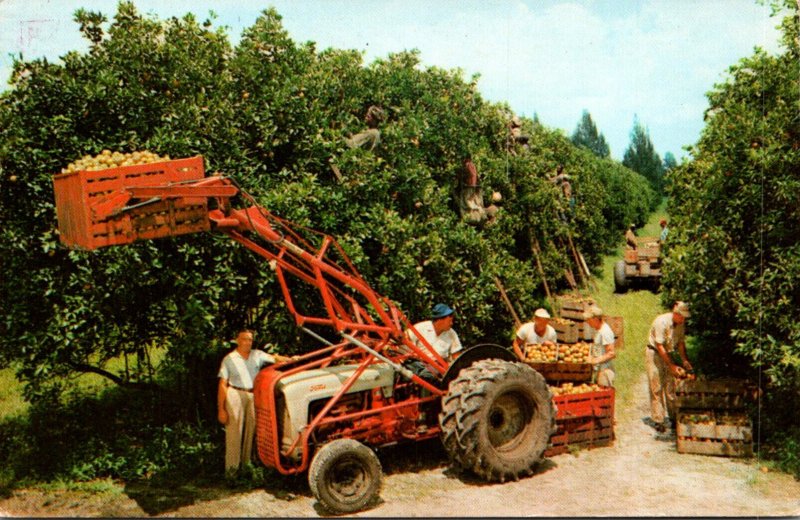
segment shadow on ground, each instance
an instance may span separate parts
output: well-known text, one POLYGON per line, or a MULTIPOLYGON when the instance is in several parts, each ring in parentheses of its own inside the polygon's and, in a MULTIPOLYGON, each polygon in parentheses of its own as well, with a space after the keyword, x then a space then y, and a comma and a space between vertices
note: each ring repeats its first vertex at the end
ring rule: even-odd
POLYGON ((291 501, 301 496, 307 497, 311 496, 305 476, 283 476, 275 471, 260 467, 250 475, 241 475, 235 479, 221 480, 217 482, 189 483, 184 478, 182 484, 179 480, 172 484, 164 481, 156 482, 139 481, 127 483, 124 490, 125 494, 137 503, 142 510, 149 515, 159 515, 202 502, 218 500, 251 492, 259 489, 279 500, 291 501))

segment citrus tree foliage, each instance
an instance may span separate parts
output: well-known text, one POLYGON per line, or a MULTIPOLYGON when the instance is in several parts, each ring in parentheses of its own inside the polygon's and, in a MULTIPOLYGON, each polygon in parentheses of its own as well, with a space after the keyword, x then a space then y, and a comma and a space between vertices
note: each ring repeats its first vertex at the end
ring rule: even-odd
MULTIPOLYGON (((175 158, 203 154, 207 171, 224 171, 277 215, 338 237, 357 267, 378 292, 392 298, 413 319, 424 319, 433 303, 443 300, 458 309, 457 328, 467 344, 486 339, 505 343, 513 326, 492 279, 499 275, 520 310, 530 312, 542 301, 541 278, 532 261, 531 236, 541 243, 544 269, 552 285, 564 284, 564 268, 571 262, 563 241, 568 229, 590 264, 617 242, 626 221, 642 221, 654 196, 644 180, 626 167, 575 148, 565 136, 523 119, 530 138, 530 151, 506 154, 508 107, 484 102, 476 88, 477 77, 465 82, 460 71, 421 67, 416 52, 394 54, 365 66, 360 52, 332 49, 318 51, 313 44, 291 41, 274 10, 266 10, 233 48, 223 30, 189 16, 161 21, 138 14, 131 3, 122 2, 110 23, 100 14, 80 11, 75 15, 92 47, 87 53, 69 52, 60 64, 17 59, 9 91, 0 96, 0 253, 5 274, 0 282, 1 315, 0 350, 3 364, 13 364, 35 393, 69 372, 104 369, 110 359, 131 358, 129 368, 103 373, 122 383, 147 381, 152 374, 135 372, 148 364, 153 347, 165 350, 163 366, 179 374, 223 351, 238 326, 249 325, 258 331, 258 344, 270 340, 284 352, 299 352, 315 346, 297 332, 267 264, 221 235, 193 235, 89 252, 69 251, 58 243, 51 176, 76 158, 107 150, 148 150, 175 158), (466 157, 473 157, 487 198, 497 190, 504 198, 495 222, 475 227, 460 220, 455 199, 458 173, 466 157), (380 144, 372 151, 348 148, 343 139, 365 129, 364 114, 372 104, 385 110, 380 144), (561 191, 547 179, 560 163, 572 177, 577 203, 568 227, 556 220, 561 191)), ((300 305, 318 306, 316 290, 299 291, 300 305)), ((217 359, 209 360, 211 385, 217 359)))
POLYGON ((623 161, 623 165, 641 174, 649 181, 652 188, 659 194, 663 193, 664 173, 664 166, 659 155, 656 151, 648 132, 647 128, 640 123, 637 118, 634 122, 634 126, 630 135, 631 141, 624 154, 623 161))
MULTIPOLYGON (((718 352, 722 362, 739 355, 749 360, 750 365, 763 371, 774 388, 785 388, 796 397, 800 382, 800 324, 796 316, 800 303, 800 136, 800 55, 797 8, 793 1, 786 6, 793 13, 782 21, 784 52, 775 56, 759 50, 730 68, 727 80, 710 91, 705 127, 698 143, 692 150, 693 160, 671 171, 670 213, 672 220, 664 282, 671 297, 685 297, 693 304, 693 333, 704 336, 704 347, 718 352)), ((787 404, 788 409, 796 425, 796 409, 787 404)))

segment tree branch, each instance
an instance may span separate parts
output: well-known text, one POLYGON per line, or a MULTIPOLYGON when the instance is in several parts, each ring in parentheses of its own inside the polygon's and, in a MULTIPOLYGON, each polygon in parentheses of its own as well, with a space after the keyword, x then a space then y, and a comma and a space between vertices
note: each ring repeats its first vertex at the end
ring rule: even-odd
POLYGON ((112 381, 120 387, 144 390, 155 390, 160 388, 160 386, 151 382, 134 382, 128 381, 108 371, 98 367, 82 363, 69 362, 69 365, 76 371, 83 373, 92 373, 106 378, 112 381))

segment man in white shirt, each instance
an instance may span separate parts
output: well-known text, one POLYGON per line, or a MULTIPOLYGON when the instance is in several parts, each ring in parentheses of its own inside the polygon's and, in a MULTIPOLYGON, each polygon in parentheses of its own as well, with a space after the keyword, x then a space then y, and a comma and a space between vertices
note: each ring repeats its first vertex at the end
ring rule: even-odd
POLYGON ((651 419, 657 431, 662 432, 666 431, 665 416, 665 408, 674 426, 675 416, 675 380, 686 376, 686 371, 692 371, 692 366, 687 357, 686 352, 684 333, 684 327, 685 319, 689 317, 688 303, 677 301, 670 312, 659 315, 654 319, 649 334, 648 343, 646 349, 646 367, 649 383, 651 415, 651 419), (673 353, 677 350, 681 360, 682 367, 673 362, 673 353))
POLYGON ((548 322, 550 315, 547 310, 543 308, 538 308, 534 313, 532 320, 524 324, 518 329, 513 343, 513 347, 518 356, 524 357, 525 347, 528 345, 554 345, 557 341, 557 334, 554 328, 548 322))
POLYGON ((593 369, 595 373, 595 380, 598 385, 606 387, 613 387, 615 375, 613 360, 616 356, 615 351, 615 335, 609 324, 604 321, 602 309, 595 305, 589 308, 590 317, 586 321, 596 332, 590 351, 589 363, 593 364, 593 369))
MULTIPOLYGON (((434 349, 447 363, 451 363, 463 348, 457 333, 452 327, 454 318, 454 311, 447 305, 440 303, 433 307, 430 320, 416 323, 413 327, 434 349)), ((411 328, 406 333, 409 339, 418 347, 424 351, 428 350, 411 328)))
POLYGON ((218 392, 218 421, 226 427, 226 445, 225 466, 226 472, 235 471, 251 459, 253 441, 255 430, 255 411, 253 395, 253 382, 260 369, 265 365, 288 361, 292 358, 274 354, 269 354, 259 349, 252 349, 253 331, 244 329, 238 332, 236 340, 237 347, 225 356, 220 366, 218 392))

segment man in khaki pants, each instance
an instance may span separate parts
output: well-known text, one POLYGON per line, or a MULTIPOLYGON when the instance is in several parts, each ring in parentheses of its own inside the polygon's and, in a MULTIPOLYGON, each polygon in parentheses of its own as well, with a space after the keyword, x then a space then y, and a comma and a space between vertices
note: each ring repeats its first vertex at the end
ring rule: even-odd
POLYGON ((654 428, 660 432, 665 432, 667 428, 665 421, 665 406, 673 425, 675 420, 675 380, 686 376, 686 371, 692 371, 692 366, 687 357, 686 352, 684 333, 684 327, 685 319, 689 317, 688 303, 677 301, 670 312, 657 316, 653 322, 650 330, 646 352, 646 368, 649 382, 651 417, 654 428), (673 360, 672 355, 676 349, 681 359, 682 366, 678 366, 673 360))
POLYGON ((253 331, 244 329, 238 332, 236 340, 237 347, 224 357, 220 369, 218 391, 218 421, 226 427, 226 446, 225 465, 226 473, 233 472, 251 460, 252 448, 255 429, 255 412, 253 394, 253 382, 259 371, 264 365, 287 361, 291 358, 274 354, 269 354, 261 350, 252 349, 253 331))

